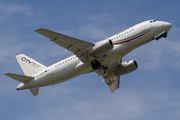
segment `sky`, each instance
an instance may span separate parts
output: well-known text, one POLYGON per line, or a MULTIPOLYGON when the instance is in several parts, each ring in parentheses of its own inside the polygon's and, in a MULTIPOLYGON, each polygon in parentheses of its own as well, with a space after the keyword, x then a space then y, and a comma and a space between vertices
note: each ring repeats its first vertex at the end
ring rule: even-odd
POLYGON ((112 0, 75 0, 45 0, 47 1, 33 0, 29 1, 21 0, 16 1, 12 0, 0 0, 0 79, 0 119, 5 120, 19 119, 20 120, 50 120, 54 119, 71 120, 122 120, 150 120, 154 119, 173 120, 180 120, 180 81, 179 77, 180 73, 180 14, 179 0, 163 1, 165 0, 126 0, 122 1, 112 0), (73 54, 70 52, 65 52, 65 49, 60 46, 51 43, 48 39, 34 31, 34 29, 41 28, 45 28, 83 40, 94 43, 107 38, 132 26, 139 23, 151 19, 155 19, 172 23, 173 28, 169 31, 167 38, 163 38, 157 41, 153 41, 133 51, 123 58, 123 61, 132 60, 136 60, 139 66, 137 70, 126 75, 121 76, 121 80, 120 89, 112 93, 103 81, 101 76, 97 76, 93 73, 79 76, 68 81, 57 85, 40 88, 39 95, 35 97, 31 94, 29 90, 17 91, 14 89, 18 86, 19 82, 7 77, 4 74, 8 72, 24 75, 15 57, 17 54, 24 54, 47 66, 57 62, 73 54))

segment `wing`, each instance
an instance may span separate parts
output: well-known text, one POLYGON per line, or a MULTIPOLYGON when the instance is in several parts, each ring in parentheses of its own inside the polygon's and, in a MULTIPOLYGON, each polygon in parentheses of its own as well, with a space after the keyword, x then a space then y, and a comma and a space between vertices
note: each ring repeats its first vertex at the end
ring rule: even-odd
POLYGON ((84 41, 68 36, 55 32, 45 29, 41 28, 37 29, 35 29, 35 31, 49 38, 51 38, 49 39, 53 42, 51 43, 55 43, 65 48, 67 50, 65 51, 70 51, 72 52, 83 62, 87 61, 86 58, 87 55, 86 55, 88 48, 91 48, 89 47, 94 46, 94 44, 89 42, 84 41))
MULTIPOLYGON (((110 64, 112 65, 108 67, 110 67, 109 70, 105 71, 101 70, 97 71, 94 72, 98 73, 96 74, 101 76, 105 79, 102 80, 105 81, 108 88, 109 87, 111 91, 112 92, 113 92, 119 88, 120 86, 120 76, 115 76, 113 72, 118 67, 117 64, 110 64)), ((118 62, 122 63, 122 59, 118 62)))
POLYGON ((120 84, 120 76, 116 76, 113 75, 109 76, 109 77, 104 79, 103 81, 105 81, 107 85, 107 87, 109 87, 111 91, 112 92, 113 92, 119 88, 120 84))

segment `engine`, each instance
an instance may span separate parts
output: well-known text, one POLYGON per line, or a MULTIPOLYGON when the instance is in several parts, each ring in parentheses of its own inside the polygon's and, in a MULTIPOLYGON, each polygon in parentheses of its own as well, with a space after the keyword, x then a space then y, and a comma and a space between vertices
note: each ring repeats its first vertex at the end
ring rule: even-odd
POLYGON ((111 40, 106 40, 98 42, 95 46, 91 47, 93 48, 89 51, 89 55, 95 55, 95 56, 103 53, 112 49, 113 48, 113 44, 111 40))
POLYGON ((132 61, 127 61, 120 64, 122 65, 113 72, 115 76, 123 75, 128 73, 132 72, 138 68, 138 65, 136 61, 134 60, 130 60, 132 61))

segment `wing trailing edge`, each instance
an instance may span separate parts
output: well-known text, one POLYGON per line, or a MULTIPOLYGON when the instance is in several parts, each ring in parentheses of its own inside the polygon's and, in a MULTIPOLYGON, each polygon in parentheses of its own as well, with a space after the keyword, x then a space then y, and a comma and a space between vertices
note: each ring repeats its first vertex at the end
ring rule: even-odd
POLYGON ((120 76, 115 76, 113 75, 109 77, 104 79, 103 81, 105 81, 107 85, 107 87, 109 87, 111 91, 112 92, 113 92, 119 88, 120 86, 120 76))

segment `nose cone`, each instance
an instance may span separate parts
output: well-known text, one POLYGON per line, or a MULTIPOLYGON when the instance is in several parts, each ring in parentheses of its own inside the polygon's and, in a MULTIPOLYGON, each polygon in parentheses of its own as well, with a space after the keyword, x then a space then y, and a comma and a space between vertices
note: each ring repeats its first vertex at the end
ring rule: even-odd
POLYGON ((172 28, 172 24, 167 22, 165 22, 164 27, 165 25, 165 30, 168 31, 172 28))

